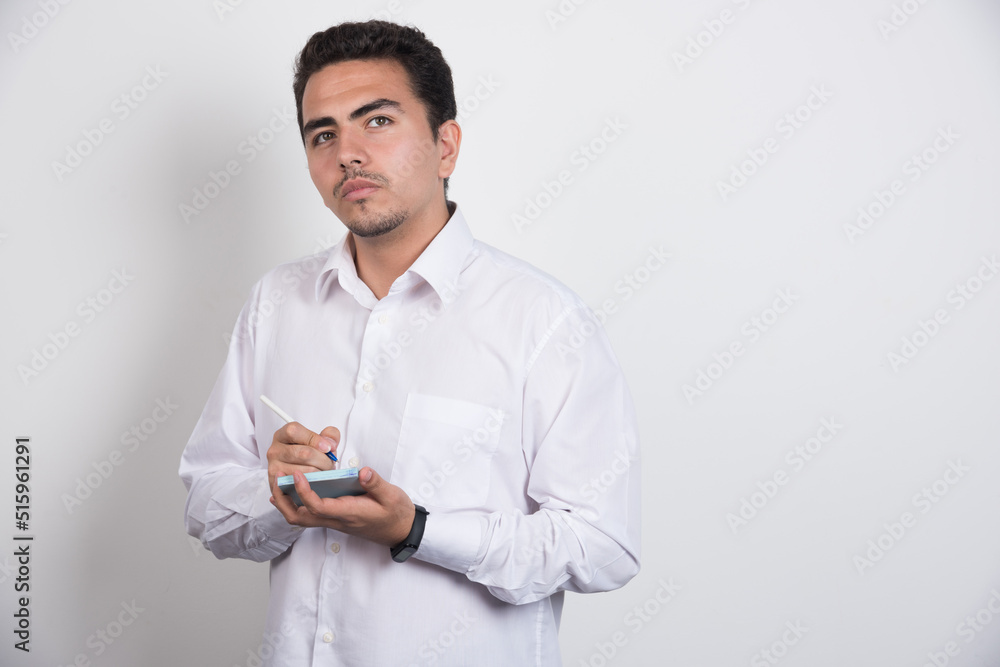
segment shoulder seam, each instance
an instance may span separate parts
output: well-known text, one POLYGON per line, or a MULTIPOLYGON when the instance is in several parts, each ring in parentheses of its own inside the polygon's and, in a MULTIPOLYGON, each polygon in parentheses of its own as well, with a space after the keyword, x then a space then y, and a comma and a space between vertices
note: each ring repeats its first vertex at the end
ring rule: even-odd
POLYGON ((555 332, 555 331, 572 312, 585 307, 585 304, 576 303, 572 305, 566 306, 553 321, 542 338, 536 345, 529 358, 526 364, 522 379, 522 384, 525 382, 535 362, 555 332))

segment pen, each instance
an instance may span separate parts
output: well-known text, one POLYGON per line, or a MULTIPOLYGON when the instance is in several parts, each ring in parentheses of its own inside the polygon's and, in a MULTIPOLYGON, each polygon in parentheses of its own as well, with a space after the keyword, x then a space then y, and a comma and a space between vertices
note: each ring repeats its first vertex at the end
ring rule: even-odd
MULTIPOLYGON (((260 397, 261 401, 287 423, 296 421, 273 402, 269 398, 262 394, 260 397)), ((332 450, 325 454, 333 461, 336 462, 338 461, 332 450)))

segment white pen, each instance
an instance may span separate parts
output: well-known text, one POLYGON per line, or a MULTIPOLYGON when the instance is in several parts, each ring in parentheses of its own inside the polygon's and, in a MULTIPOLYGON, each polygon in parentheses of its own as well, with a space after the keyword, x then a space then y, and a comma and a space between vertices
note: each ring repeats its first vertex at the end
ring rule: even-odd
MULTIPOLYGON (((262 394, 260 397, 261 401, 287 423, 296 421, 273 402, 269 398, 262 394)), ((338 461, 332 450, 325 454, 333 461, 336 462, 338 461)))

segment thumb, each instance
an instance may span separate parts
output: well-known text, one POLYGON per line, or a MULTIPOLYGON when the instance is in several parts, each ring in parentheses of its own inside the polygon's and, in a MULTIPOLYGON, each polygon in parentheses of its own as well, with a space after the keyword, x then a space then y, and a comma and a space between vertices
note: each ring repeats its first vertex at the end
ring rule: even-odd
POLYGON ((385 484, 383 479, 370 467, 364 467, 359 473, 359 477, 362 487, 367 493, 375 497, 379 496, 385 484))

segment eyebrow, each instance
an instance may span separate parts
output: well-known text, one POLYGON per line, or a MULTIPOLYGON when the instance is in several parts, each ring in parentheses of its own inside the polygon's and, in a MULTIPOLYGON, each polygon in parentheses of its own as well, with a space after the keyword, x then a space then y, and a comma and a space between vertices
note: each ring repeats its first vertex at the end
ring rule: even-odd
MULTIPOLYGON (((392 108, 400 113, 404 113, 402 108, 399 102, 385 98, 380 98, 367 103, 351 112, 348 118, 349 121, 353 121, 373 111, 386 108, 392 108)), ((307 136, 317 129, 324 127, 337 126, 337 122, 331 115, 309 120, 303 127, 303 135, 307 136)))

